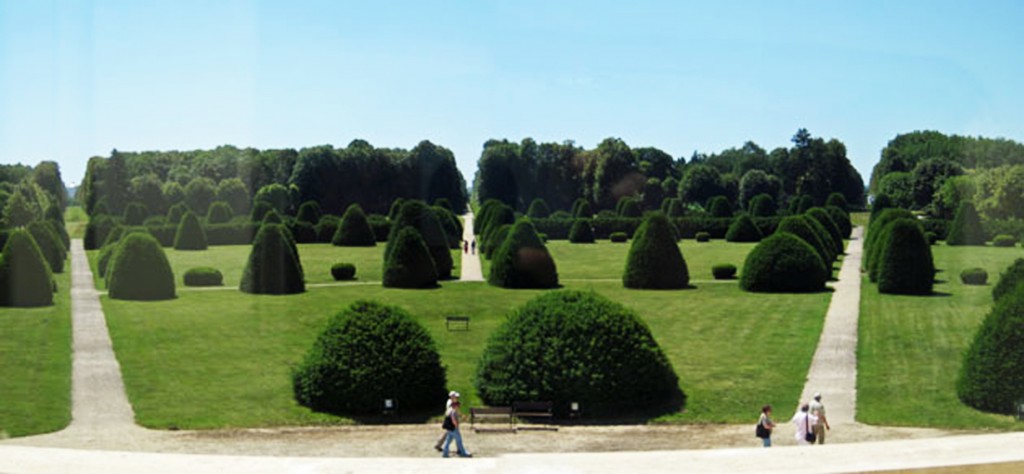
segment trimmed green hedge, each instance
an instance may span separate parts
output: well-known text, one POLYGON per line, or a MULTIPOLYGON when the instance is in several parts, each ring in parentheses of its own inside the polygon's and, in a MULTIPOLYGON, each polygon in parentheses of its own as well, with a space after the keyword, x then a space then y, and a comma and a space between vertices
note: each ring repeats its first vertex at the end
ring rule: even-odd
POLYGON ((886 227, 884 241, 880 242, 881 249, 877 273, 878 290, 882 293, 916 295, 932 294, 935 270, 931 250, 922 229, 915 219, 896 219, 886 227))
POLYGON ((719 218, 733 218, 733 206, 725 196, 716 196, 711 198, 708 204, 709 213, 712 217, 719 218))
POLYGON ((980 217, 972 202, 968 201, 963 201, 959 207, 951 224, 946 240, 947 245, 984 245, 987 239, 987 236, 981 224, 980 217))
POLYGON ((261 226, 254 240, 252 248, 242 275, 239 288, 241 292, 256 294, 272 294, 276 295, 301 293, 305 291, 304 274, 295 244, 288 230, 281 224, 268 223, 261 226))
POLYGON ((63 273, 67 254, 66 250, 52 223, 48 221, 34 221, 25 227, 33 237, 53 273, 63 273))
POLYGON ((359 204, 351 204, 346 210, 331 241, 336 246, 352 246, 371 247, 376 245, 376 238, 372 229, 361 207, 359 204))
POLYGON ((629 252, 623 277, 623 284, 626 288, 641 289, 680 289, 689 287, 689 276, 687 264, 678 246, 669 221, 665 215, 659 212, 654 212, 649 214, 635 235, 629 252))
POLYGON ((0 306, 23 307, 49 306, 53 304, 53 295, 55 288, 50 267, 35 240, 26 229, 14 229, 9 232, 0 260, 0 306))
POLYGON ((383 269, 383 287, 415 289, 436 287, 438 279, 436 269, 428 248, 417 230, 411 226, 404 226, 395 237, 389 239, 388 246, 391 250, 386 256, 383 269))
POLYGON ((609 239, 613 243, 624 243, 628 241, 628 235, 623 232, 615 232, 610 235, 609 239))
POLYGON ((883 245, 881 244, 887 239, 887 229, 889 224, 899 219, 913 219, 914 217, 910 211, 900 208, 887 208, 880 212, 870 223, 868 228, 868 232, 865 238, 862 265, 868 273, 870 281, 877 282, 877 273, 883 245))
POLYGON ((743 266, 744 271, 740 279, 740 289, 753 292, 815 292, 824 290, 826 282, 830 275, 820 256, 810 244, 794 234, 783 231, 775 233, 761 241, 748 255, 743 266))
POLYGON ((1021 402, 1024 391, 1024 353, 1024 291, 1020 286, 996 302, 994 308, 986 317, 965 354, 957 384, 957 393, 961 401, 968 405, 983 411, 1004 414, 1014 414, 1016 403, 1021 402))
POLYGON ((594 234, 593 229, 590 223, 590 219, 581 218, 575 220, 569 234, 569 243, 595 243, 596 240, 594 234))
POLYGON ((547 218, 551 212, 546 202, 540 198, 535 198, 530 204, 527 211, 527 216, 531 218, 547 218))
POLYGON ((993 246, 998 247, 1013 247, 1017 244, 1016 238, 1010 235, 1001 234, 994 237, 993 240, 993 246))
POLYGON ((185 286, 196 287, 223 286, 223 274, 218 270, 211 267, 204 266, 192 268, 186 271, 183 280, 185 286))
POLYGON ((205 231, 197 216, 191 211, 185 213, 180 222, 177 229, 174 240, 174 248, 177 250, 206 250, 208 247, 205 231))
POLYGON ((493 254, 488 282, 492 285, 507 288, 554 288, 559 286, 556 266, 554 261, 529 219, 520 219, 511 228, 508 235, 493 254))
POLYGON ((777 206, 774 199, 768 194, 760 194, 751 199, 749 206, 750 212, 753 216, 760 217, 771 217, 777 215, 777 206))
POLYGON ((319 204, 315 201, 306 201, 301 204, 296 215, 296 220, 300 222, 305 222, 314 225, 319 221, 323 213, 319 204))
POLYGON ((985 269, 977 267, 965 269, 960 273, 961 282, 966 285, 983 285, 987 284, 988 274, 985 269))
POLYGON ((833 250, 824 243, 818 233, 808 221, 808 219, 801 215, 785 217, 776 229, 776 233, 785 232, 790 233, 802 239, 809 244, 818 254, 824 264, 829 267, 834 260, 833 250))
POLYGON ((997 301, 1004 296, 1011 293, 1024 282, 1024 258, 1018 258, 1002 273, 992 292, 993 300, 997 301))
POLYGON ((108 295, 113 299, 149 301, 175 299, 175 284, 173 272, 162 247, 152 235, 142 232, 131 232, 120 239, 112 258, 108 274, 108 295))
POLYGON ((393 247, 390 241, 403 227, 412 227, 417 230, 428 249, 435 268, 437 279, 442 280, 452 278, 453 262, 447 237, 438 217, 433 210, 422 201, 416 200, 409 200, 404 203, 392 225, 390 234, 388 238, 389 242, 385 249, 385 261, 391 253, 393 247))
POLYGON ((834 245, 834 249, 837 255, 843 254, 844 250, 843 240, 845 236, 842 231, 827 211, 824 208, 816 207, 807 211, 806 215, 821 225, 828 234, 834 245))
POLYGON ((332 265, 330 271, 333 279, 337 281, 348 280, 352 280, 355 278, 356 268, 354 264, 348 263, 339 263, 332 265))
POLYGON ((712 274, 715 280, 726 280, 735 279, 737 272, 737 267, 732 264, 717 264, 712 266, 712 274))
POLYGON ((206 222, 209 224, 221 224, 230 222, 233 217, 233 212, 231 207, 226 201, 215 201, 210 206, 206 218, 206 222))
POLYGON ((126 225, 133 226, 142 225, 145 220, 149 215, 149 212, 144 204, 137 202, 131 202, 125 207, 123 215, 123 221, 126 225))
POLYGON ((745 213, 742 213, 734 219, 725 236, 725 240, 729 242, 758 242, 763 239, 763 235, 761 231, 750 216, 745 213))

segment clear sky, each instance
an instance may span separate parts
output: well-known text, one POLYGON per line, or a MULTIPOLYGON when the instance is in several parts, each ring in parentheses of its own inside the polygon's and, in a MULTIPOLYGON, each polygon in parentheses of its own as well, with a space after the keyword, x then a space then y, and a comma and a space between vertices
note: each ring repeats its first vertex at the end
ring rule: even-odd
POLYGON ((88 157, 120 150, 212 148, 222 144, 261 148, 344 145, 359 137, 377 146, 410 148, 424 138, 452 149, 468 182, 472 180, 483 142, 490 138, 572 141, 589 149, 608 136, 622 137, 631 147, 656 146, 677 157, 735 147, 750 139, 767 149, 787 145, 797 128, 845 142, 851 159, 866 181, 882 147, 896 134, 921 129, 1024 140, 1024 1, 447 1, 265 1, 199 0, 66 1, 0 0, 0 162, 32 164, 45 159, 58 161, 68 184, 80 182, 88 157))

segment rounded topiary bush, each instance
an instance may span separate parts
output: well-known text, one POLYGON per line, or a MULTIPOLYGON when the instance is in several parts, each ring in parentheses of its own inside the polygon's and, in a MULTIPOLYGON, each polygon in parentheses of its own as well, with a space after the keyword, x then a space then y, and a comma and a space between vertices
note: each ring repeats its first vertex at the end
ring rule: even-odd
POLYGON ((712 274, 715 280, 725 280, 734 279, 737 273, 737 269, 735 265, 729 264, 717 264, 712 267, 712 274))
POLYGON ((185 286, 196 287, 219 286, 223 286, 223 276, 221 272, 213 267, 197 267, 187 270, 184 276, 184 282, 185 286))
POLYGON ((503 224, 495 230, 491 232, 482 240, 481 253, 488 259, 492 258, 493 254, 500 246, 508 235, 511 230, 512 226, 511 224, 503 224))
POLYGON ((305 222, 314 225, 319 221, 323 213, 319 204, 315 201, 307 201, 301 204, 296 215, 296 220, 300 222, 305 222))
POLYGON ((826 206, 834 206, 844 211, 848 210, 848 205, 847 201, 845 197, 842 193, 837 192, 833 192, 827 197, 826 202, 826 206))
POLYGON ((392 249, 385 259, 383 273, 383 287, 415 289, 436 287, 438 279, 436 270, 428 248, 417 230, 410 226, 404 226, 393 239, 389 239, 388 246, 392 249))
POLYGON ((284 219, 276 210, 272 209, 265 214, 261 222, 261 225, 274 224, 284 224, 284 219))
POLYGON ((700 232, 696 232, 695 237, 696 242, 699 242, 704 243, 709 242, 711 238, 710 233, 709 233, 705 231, 698 231, 700 232))
POLYGON ((826 211, 840 230, 840 234, 843 239, 847 239, 851 236, 853 227, 848 213, 836 206, 825 206, 826 211))
POLYGON ((744 271, 740 278, 740 289, 753 292, 810 292, 823 291, 829 275, 827 268, 817 252, 804 240, 789 232, 777 232, 763 240, 748 254, 743 267, 744 271))
POLYGON ((1010 235, 1001 234, 993 237, 993 246, 998 247, 1014 247, 1016 244, 1016 238, 1010 235))
POLYGON ((758 242, 764 237, 761 231, 756 225, 753 220, 748 214, 742 213, 733 220, 725 236, 726 241, 731 242, 758 242))
POLYGON ((33 237, 53 273, 63 273, 67 253, 59 236, 50 222, 44 221, 34 221, 25 227, 33 237))
POLYGON ((123 215, 123 221, 125 225, 134 226, 142 225, 145 220, 149 215, 149 211, 147 210, 146 206, 138 202, 131 202, 125 207, 123 215))
POLYGON ((663 210, 668 217, 673 218, 685 216, 686 209, 681 199, 677 198, 667 198, 663 203, 663 210))
POLYGON ((175 284, 173 272, 163 249, 155 237, 148 233, 134 232, 121 237, 111 261, 108 276, 108 295, 114 299, 151 301, 171 299, 175 297, 175 284))
POLYGON ((355 264, 347 263, 337 263, 337 264, 332 265, 330 272, 335 281, 350 280, 355 279, 356 269, 355 264))
POLYGON ((50 267, 39 247, 30 233, 23 229, 12 229, 9 234, 0 257, 0 306, 29 307, 48 306, 53 304, 53 278, 50 267))
POLYGON ((1018 258, 1001 274, 999 279, 992 291, 993 299, 997 301, 1004 296, 1014 291, 1024 280, 1024 258, 1018 258))
POLYGON ((721 218, 725 218, 732 217, 733 213, 733 206, 725 196, 716 196, 711 198, 708 204, 708 210, 712 217, 721 218))
POLYGON ((359 246, 370 247, 376 245, 376 238, 372 228, 369 223, 365 214, 359 204, 351 204, 346 210, 331 241, 335 246, 359 246))
POLYGON ((927 295, 932 293, 935 270, 930 246, 919 223, 914 219, 898 219, 887 226, 885 240, 880 242, 881 250, 877 270, 878 289, 880 293, 916 295, 927 295))
POLYGON ((965 354, 957 384, 957 393, 962 402, 980 410, 1004 414, 1012 414, 1024 391, 1024 337, 1024 291, 1019 287, 995 302, 995 306, 986 317, 965 354))
POLYGON ((640 289, 681 289, 689 286, 689 276, 687 264, 677 244, 668 218, 659 211, 648 215, 635 233, 627 258, 622 284, 627 288, 640 289))
POLYGON ((626 197, 619 200, 617 207, 617 212, 620 217, 631 218, 639 218, 643 213, 642 204, 640 200, 634 197, 626 197))
POLYGON ((550 210, 546 203, 543 199, 539 198, 535 198, 531 203, 527 211, 527 216, 533 218, 547 218, 550 214, 550 210))
POLYGON ((584 199, 580 198, 575 201, 573 205, 572 212, 574 218, 592 218, 594 213, 591 206, 589 202, 584 199))
POLYGON ((609 236, 610 242, 615 243, 624 243, 628 241, 628 235, 624 232, 618 231, 620 232, 612 232, 609 236))
POLYGON ((178 225, 184 214, 190 210, 186 204, 182 202, 175 204, 168 209, 167 217, 167 221, 169 224, 178 225))
POLYGON ((175 235, 174 246, 174 250, 204 250, 208 249, 206 233, 196 214, 188 210, 182 218, 179 224, 175 235))
POLYGON ((211 204, 208 210, 206 221, 210 224, 228 223, 233 217, 233 211, 230 205, 224 201, 216 201, 211 204))
POLYGON ((843 245, 842 241, 835 241, 825 226, 815 219, 805 213, 805 220, 815 233, 829 252, 830 256, 834 260, 843 253, 843 245))
POLYGON ((434 265, 436 274, 438 279, 448 279, 452 277, 453 262, 447 237, 438 217, 433 210, 422 201, 416 200, 409 200, 404 203, 392 225, 384 255, 386 261, 393 248, 391 243, 393 239, 402 228, 410 226, 417 230, 428 250, 434 265))
POLYGON ((85 250, 94 250, 100 248, 106 240, 108 233, 119 224, 108 215, 100 215, 95 217, 91 217, 86 226, 84 237, 84 246, 85 250))
POLYGON ((478 242, 480 245, 480 249, 486 256, 490 257, 493 252, 502 241, 501 239, 495 239, 493 234, 504 225, 511 225, 515 223, 515 216, 512 208, 501 203, 492 207, 490 213, 485 217, 479 235, 483 238, 478 242))
POLYGON ((521 219, 514 224, 509 231, 508 235, 493 254, 488 282, 492 285, 507 288, 554 288, 559 285, 556 265, 548 250, 539 237, 532 223, 527 219, 521 219))
POLYGON ((880 256, 882 244, 885 239, 887 227, 890 223, 896 220, 905 218, 910 219, 914 218, 913 214, 908 210, 900 208, 888 208, 879 212, 869 224, 868 231, 863 244, 864 248, 862 264, 863 268, 868 271, 871 282, 877 281, 877 262, 880 256))
POLYGON ((292 294, 305 292, 304 274, 296 247, 288 230, 281 224, 268 223, 261 226, 254 239, 252 248, 242 275, 239 289, 245 293, 261 294, 292 294))
POLYGON ((988 274, 986 270, 978 267, 964 269, 960 274, 961 282, 966 285, 983 285, 987 284, 988 274))
POLYGON ((946 239, 947 245, 984 245, 986 241, 986 235, 982 227, 980 218, 975 207, 971 201, 963 201, 958 209, 950 226, 946 239))
POLYGON ((263 200, 256 200, 253 204, 250 215, 251 222, 263 222, 267 214, 268 214, 274 211, 274 207, 269 203, 263 200))
POLYGON ((595 235, 589 219, 579 218, 581 219, 575 219, 569 233, 569 243, 595 243, 595 235))
POLYGON ((774 199, 768 194, 763 193, 752 198, 748 206, 751 214, 757 217, 768 217, 775 216, 777 212, 777 207, 774 199))
POLYGON ((404 412, 437 411, 437 400, 443 400, 447 392, 445 371, 433 340, 426 329, 401 308, 368 301, 358 301, 333 317, 292 374, 294 396, 297 402, 316 411, 342 415, 379 415, 385 399, 395 400, 404 412))
POLYGON ((474 383, 483 403, 494 406, 509 406, 513 401, 534 400, 551 400, 557 417, 567 415, 571 402, 578 402, 583 410, 594 416, 616 416, 653 411, 676 412, 683 406, 685 398, 673 369, 645 323, 632 311, 595 293, 575 291, 558 291, 539 296, 511 313, 507 320, 490 337, 478 367, 474 383))
POLYGON ((431 208, 437 217, 444 231, 449 244, 449 248, 457 250, 462 248, 463 227, 461 222, 455 214, 450 209, 436 205, 431 208))
POLYGON ((834 260, 834 256, 831 249, 822 241, 820 235, 814 229, 804 216, 799 215, 797 216, 790 216, 783 219, 776 228, 776 233, 785 232, 792 234, 802 239, 809 244, 818 254, 824 264, 829 267, 834 260))
POLYGON ((842 231, 829 214, 824 208, 816 207, 807 211, 806 216, 812 219, 821 225, 828 234, 834 245, 835 254, 842 254, 844 250, 843 242, 844 238, 842 231))

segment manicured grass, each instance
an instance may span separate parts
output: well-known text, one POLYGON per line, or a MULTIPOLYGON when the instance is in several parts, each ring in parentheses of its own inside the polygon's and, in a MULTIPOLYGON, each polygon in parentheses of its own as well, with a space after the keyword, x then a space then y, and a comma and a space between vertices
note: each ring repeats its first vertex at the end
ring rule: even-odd
POLYGON ((88 216, 82 206, 70 206, 65 209, 64 217, 66 229, 72 239, 84 237, 85 228, 88 221, 88 216))
POLYGON ((71 357, 70 282, 70 271, 55 275, 58 286, 54 306, 39 308, 0 308, 0 435, 21 436, 58 431, 70 423, 71 357))
POLYGON ((851 222, 854 227, 861 226, 867 228, 868 223, 870 216, 870 212, 852 212, 850 214, 851 222))
POLYGON ((936 295, 928 297, 899 296, 878 294, 877 285, 863 279, 860 322, 857 418, 869 424, 966 428, 1024 429, 1024 424, 1013 421, 1011 417, 987 414, 962 405, 957 397, 955 386, 962 362, 962 354, 972 340, 977 329, 992 307, 991 291, 1001 272, 1017 258, 1024 257, 1021 248, 951 247, 939 244, 932 247, 936 268, 943 270, 935 277, 941 282, 934 287, 936 295), (984 286, 963 285, 959 278, 960 271, 970 267, 983 267, 989 272, 989 284, 984 286))

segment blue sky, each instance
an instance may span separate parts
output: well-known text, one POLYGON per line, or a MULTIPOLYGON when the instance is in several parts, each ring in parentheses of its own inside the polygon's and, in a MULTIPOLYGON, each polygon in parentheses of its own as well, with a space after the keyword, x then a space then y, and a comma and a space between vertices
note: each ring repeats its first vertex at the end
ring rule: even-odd
POLYGON ((0 0, 0 162, 34 164, 43 159, 59 161, 67 183, 80 181, 88 157, 120 150, 212 148, 221 144, 262 148, 344 145, 358 137, 378 146, 410 148, 424 138, 453 149, 467 181, 471 181, 483 142, 490 138, 572 141, 589 149, 608 136, 620 137, 632 146, 656 146, 677 157, 735 147, 751 139, 767 149, 786 145, 797 128, 845 142, 851 159, 866 181, 882 147, 896 134, 921 129, 1024 140, 1024 27, 1024 2, 866 1, 661 2, 649 1, 451 1, 447 2, 263 1, 56 1, 0 0))

